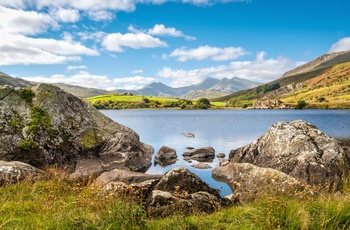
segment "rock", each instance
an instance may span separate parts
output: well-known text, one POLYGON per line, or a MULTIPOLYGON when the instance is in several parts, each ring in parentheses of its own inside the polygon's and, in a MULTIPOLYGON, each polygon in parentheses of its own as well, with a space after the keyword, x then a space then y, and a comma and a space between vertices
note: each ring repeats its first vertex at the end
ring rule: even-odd
POLYGON ((233 192, 230 200, 238 200, 243 203, 261 197, 271 194, 276 194, 280 193, 287 194, 294 194, 302 190, 303 188, 302 184, 296 179, 284 173, 274 169, 258 167, 248 163, 237 163, 232 162, 222 167, 215 168, 212 172, 212 175, 215 180, 227 183, 233 192))
POLYGON ((104 171, 100 160, 98 159, 84 159, 82 160, 78 160, 76 166, 75 172, 69 175, 69 180, 74 181, 88 182, 90 179, 90 181, 94 179, 100 175, 104 171))
POLYGON ((306 184, 317 185, 325 185, 330 183, 339 186, 342 175, 350 169, 344 151, 339 145, 336 140, 323 133, 314 126, 301 120, 291 122, 278 122, 271 126, 266 134, 262 135, 259 139, 248 145, 230 152, 229 158, 231 162, 240 163, 250 163, 260 167, 276 169, 297 179, 306 184))
POLYGON ((226 157, 225 153, 220 153, 215 156, 218 158, 225 158, 226 157))
POLYGON ((191 150, 195 148, 193 147, 190 146, 186 147, 186 149, 191 150))
POLYGON ((211 147, 202 147, 204 148, 193 149, 186 152, 182 154, 185 158, 189 160, 191 159, 196 160, 202 162, 212 162, 215 157, 215 150, 211 147))
POLYGON ((190 213, 195 214, 210 213, 223 207, 231 203, 226 199, 221 198, 219 190, 211 188, 208 184, 203 181, 196 175, 185 168, 176 168, 167 172, 163 177, 153 188, 151 195, 148 199, 147 206, 147 211, 150 216, 166 216, 172 214, 177 211, 181 211, 183 213, 190 213))
POLYGON ((194 164, 191 165, 191 166, 196 168, 199 169, 207 169, 212 168, 209 164, 201 162, 198 163, 194 164))
POLYGON ((45 175, 45 173, 37 168, 34 167, 28 164, 16 161, 9 161, 11 162, 4 161, 0 161, 0 185, 10 184, 14 184, 24 180, 27 181, 36 181, 42 179, 45 175))
POLYGON ((122 182, 126 184, 137 184, 145 181, 152 180, 160 180, 162 177, 162 175, 156 174, 147 174, 136 172, 134 172, 123 170, 116 169, 111 171, 102 173, 94 182, 93 185, 96 186, 101 186, 105 184, 107 184, 111 182, 122 182))
POLYGON ((162 146, 156 154, 154 160, 155 164, 158 164, 162 166, 166 166, 175 163, 177 158, 177 155, 175 150, 166 146, 162 146))
MULTIPOLYGON (((177 196, 169 192, 157 190, 153 190, 151 194, 150 201, 147 208, 147 212, 149 216, 158 218, 173 215, 177 213, 184 215, 203 215, 208 214, 221 209, 223 207, 222 200, 207 192, 198 192, 186 195, 187 196, 177 196)), ((224 201, 228 204, 228 198, 224 201)))
MULTIPOLYGON (((77 170, 75 165, 85 159, 95 159, 93 174, 100 171, 97 161, 100 161, 103 172, 118 168, 144 172, 151 166, 151 159, 154 151, 152 147, 141 142, 138 135, 132 130, 109 119, 89 104, 54 86, 46 84, 39 84, 28 91, 24 89, 18 92, 11 88, 0 88, 0 160, 14 160, 28 163, 38 168, 48 165, 56 165, 62 168, 67 168, 74 172, 80 170, 79 165, 77 170)), ((89 173, 88 169, 84 172, 89 173)))

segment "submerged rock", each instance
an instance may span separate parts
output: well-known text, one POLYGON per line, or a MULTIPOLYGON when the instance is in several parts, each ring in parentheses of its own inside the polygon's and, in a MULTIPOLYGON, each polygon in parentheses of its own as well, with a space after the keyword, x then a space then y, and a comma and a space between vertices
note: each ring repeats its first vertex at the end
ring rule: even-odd
POLYGON ((166 146, 162 146, 156 154, 154 160, 155 164, 160 164, 158 165, 165 166, 170 165, 175 163, 177 158, 176 150, 168 147, 166 146))
POLYGON ((199 163, 192 164, 191 166, 198 169, 206 169, 213 168, 208 164, 203 162, 199 162, 199 163))
POLYGON ((30 89, 24 89, 17 91, 11 88, 0 88, 0 160, 8 161, 13 160, 24 162, 37 167, 42 167, 48 165, 56 165, 62 168, 67 168, 78 173, 82 170, 79 165, 85 165, 84 159, 89 159, 93 165, 94 170, 83 169, 83 176, 87 173, 97 174, 117 168, 127 169, 133 171, 145 172, 151 165, 151 158, 154 151, 152 147, 141 142, 138 135, 132 130, 111 120, 89 104, 64 91, 57 87, 46 84, 40 84, 30 89))
POLYGON ((212 148, 214 147, 202 147, 204 148, 192 149, 182 154, 183 155, 185 160, 192 160, 190 159, 196 160, 202 162, 212 162, 215 157, 215 150, 212 148))

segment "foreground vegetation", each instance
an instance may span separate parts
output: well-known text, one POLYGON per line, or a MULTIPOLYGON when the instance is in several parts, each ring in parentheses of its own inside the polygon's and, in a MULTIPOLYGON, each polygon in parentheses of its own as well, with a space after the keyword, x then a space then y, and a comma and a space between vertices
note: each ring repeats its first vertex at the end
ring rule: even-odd
POLYGON ((207 216, 201 216, 197 215, 189 216, 176 215, 166 218, 149 218, 141 205, 127 197, 121 197, 117 198, 109 194, 102 194, 99 190, 83 185, 67 183, 65 174, 53 169, 46 170, 50 176, 46 180, 34 183, 24 182, 19 184, 0 187, 0 229, 350 229, 350 177, 345 179, 345 185, 341 193, 321 194, 313 196, 307 194, 298 197, 276 196, 267 196, 245 205, 227 208, 207 216))
POLYGON ((225 103, 221 102, 217 103, 211 103, 207 98, 201 98, 195 101, 185 99, 171 98, 166 98, 150 96, 130 95, 106 94, 108 95, 101 95, 88 98, 84 99, 98 109, 129 109, 152 108, 165 108, 188 109, 200 109, 217 108, 224 107, 225 103))

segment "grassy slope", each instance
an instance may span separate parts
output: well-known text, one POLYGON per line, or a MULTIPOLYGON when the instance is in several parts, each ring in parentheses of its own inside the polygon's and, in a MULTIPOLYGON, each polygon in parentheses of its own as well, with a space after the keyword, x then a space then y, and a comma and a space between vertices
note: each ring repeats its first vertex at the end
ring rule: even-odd
POLYGON ((332 194, 320 194, 312 196, 308 194, 291 197, 270 195, 245 205, 227 208, 207 216, 187 216, 176 215, 166 218, 149 218, 141 205, 134 202, 126 196, 117 198, 110 194, 103 194, 97 190, 89 187, 69 183, 65 181, 66 176, 55 170, 49 169, 50 176, 47 180, 33 183, 26 182, 8 186, 0 187, 0 229, 350 229, 350 177, 346 178, 342 193, 332 194))
POLYGON ((309 107, 326 108, 350 108, 350 62, 337 65, 329 69, 323 73, 311 79, 301 82, 306 87, 290 94, 278 98, 287 104, 291 104, 295 103, 300 100, 306 101, 309 105, 309 107), (320 102, 320 98, 324 98, 324 101, 320 102))
MULTIPOLYGON (((158 107, 162 109, 162 104, 163 105, 170 102, 179 102, 177 101, 182 100, 184 99, 172 98, 168 98, 152 96, 148 96, 134 95, 132 96, 128 95, 124 95, 108 94, 106 95, 100 95, 92 97, 86 98, 84 100, 94 105, 98 103, 124 103, 122 102, 128 103, 132 103, 136 104, 141 101, 145 99, 148 99, 152 104, 152 101, 154 106, 156 104, 153 102, 157 102, 158 107)), ((212 101, 211 106, 215 108, 220 108, 225 106, 227 104, 224 102, 213 102, 212 101)), ((194 104, 197 101, 193 101, 194 104)))
MULTIPOLYGON (((300 83, 306 87, 292 93, 285 95, 280 95, 274 98, 282 101, 287 104, 294 105, 300 100, 303 100, 309 103, 309 107, 320 108, 350 108, 350 93, 349 88, 350 66, 350 62, 339 64, 329 68, 318 69, 313 71, 284 78, 280 78, 265 85, 270 85, 275 83, 279 83, 281 87, 291 84, 300 83), (319 103, 318 98, 323 97, 327 100, 319 103)), ((271 94, 271 91, 266 93, 257 93, 258 86, 256 88, 237 92, 228 96, 214 99, 214 101, 225 101, 229 100, 234 101, 239 101, 246 100, 252 102, 262 99, 265 96, 271 94)))

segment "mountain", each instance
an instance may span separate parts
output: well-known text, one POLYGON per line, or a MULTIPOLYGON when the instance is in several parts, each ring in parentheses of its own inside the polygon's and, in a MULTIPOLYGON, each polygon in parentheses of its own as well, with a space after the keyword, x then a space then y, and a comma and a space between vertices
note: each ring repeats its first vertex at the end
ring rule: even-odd
POLYGON ((196 99, 201 97, 205 97, 209 98, 221 96, 226 95, 243 89, 247 89, 261 84, 237 77, 233 77, 231 80, 226 78, 219 80, 220 79, 208 78, 200 83, 188 86, 176 88, 171 87, 159 82, 149 84, 138 90, 124 90, 120 89, 116 91, 119 93, 127 93, 127 92, 139 95, 151 96, 172 97, 176 97, 190 99, 196 99))
POLYGON ((288 77, 293 75, 305 73, 320 69, 327 68, 334 66, 334 65, 349 61, 350 59, 350 51, 345 51, 343 52, 338 52, 327 54, 325 54, 319 57, 314 60, 309 62, 283 74, 282 78, 288 77))
POLYGON ((0 85, 6 85, 16 87, 31 87, 35 85, 35 83, 31 82, 18 78, 14 78, 2 72, 0 72, 0 85))
MULTIPOLYGON (((159 82, 155 82, 145 86, 137 90, 122 90, 124 89, 115 90, 119 93, 132 93, 138 95, 168 97, 191 99, 197 99, 203 97, 210 98, 223 96, 240 90, 248 89, 261 84, 236 77, 230 79, 224 78, 220 80, 219 79, 209 78, 200 83, 188 86, 176 88, 171 87, 159 82)), ((110 94, 114 92, 99 89, 83 87, 60 83, 54 83, 54 85, 80 98, 85 98, 103 94, 110 94)), ((26 81, 22 79, 10 77, 9 75, 0 72, 0 85, 9 85, 15 87, 32 87, 38 83, 26 81)))
MULTIPOLYGON (((60 83, 55 83, 51 85, 53 85, 57 86, 62 89, 72 94, 77 97, 83 98, 104 94, 108 94, 112 92, 108 91, 99 89, 89 88, 71 85, 60 83)), ((3 85, 7 85, 15 87, 20 87, 22 88, 31 87, 39 83, 27 81, 19 78, 14 78, 4 73, 0 72, 0 86, 3 85)))
POLYGON ((296 107, 317 108, 350 108, 350 51, 327 54, 323 55, 305 64, 287 72, 278 79, 251 89, 239 91, 227 96, 211 99, 214 101, 229 101, 232 106, 237 107, 268 108, 292 108, 296 107))
POLYGON ((110 91, 100 89, 83 87, 72 85, 61 83, 55 83, 51 85, 54 85, 72 94, 77 97, 81 98, 85 98, 99 95, 104 94, 109 94, 112 92, 110 91))

